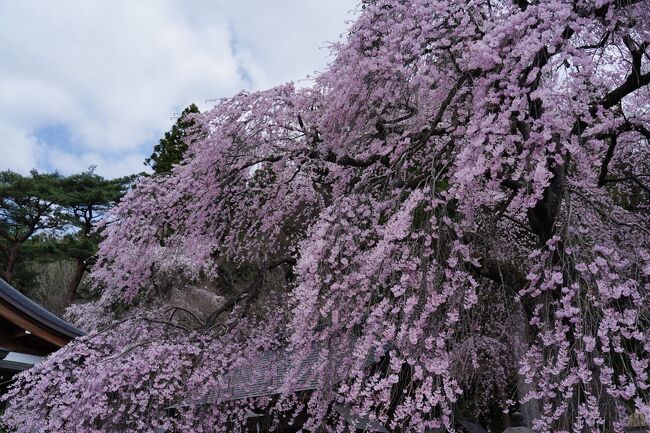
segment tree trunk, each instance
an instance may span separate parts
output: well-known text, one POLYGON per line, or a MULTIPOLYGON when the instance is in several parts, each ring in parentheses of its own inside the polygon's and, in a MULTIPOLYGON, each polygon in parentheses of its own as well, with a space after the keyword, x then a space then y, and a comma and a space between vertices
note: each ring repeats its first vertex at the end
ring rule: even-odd
MULTIPOLYGON (((524 308, 520 301, 516 301, 514 313, 511 319, 511 325, 513 329, 514 342, 513 347, 513 353, 518 370, 523 360, 529 344, 529 324, 525 316, 524 308)), ((539 418, 540 412, 538 401, 531 400, 521 405, 521 413, 524 425, 530 428, 534 419, 539 418)), ((517 382, 519 400, 533 389, 532 385, 526 382, 524 377, 518 371, 518 384, 517 382)))
POLYGON ((16 264, 18 260, 18 255, 20 246, 19 244, 15 244, 11 246, 7 260, 7 264, 3 276, 4 280, 8 283, 11 283, 14 275, 15 269, 16 264))
POLYGON ((75 298, 76 298, 77 290, 80 284, 84 274, 86 270, 86 265, 85 261, 81 259, 77 259, 76 264, 75 270, 72 278, 68 286, 68 303, 71 305, 75 298))

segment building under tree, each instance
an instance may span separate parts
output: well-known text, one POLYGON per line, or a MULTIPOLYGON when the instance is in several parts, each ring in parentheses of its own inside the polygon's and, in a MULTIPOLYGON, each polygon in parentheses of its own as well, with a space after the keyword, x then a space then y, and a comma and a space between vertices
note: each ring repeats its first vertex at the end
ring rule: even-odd
POLYGON ((30 368, 43 357, 61 348, 74 338, 84 335, 82 331, 51 313, 19 292, 0 278, 0 396, 4 393, 13 376, 19 372, 30 368))

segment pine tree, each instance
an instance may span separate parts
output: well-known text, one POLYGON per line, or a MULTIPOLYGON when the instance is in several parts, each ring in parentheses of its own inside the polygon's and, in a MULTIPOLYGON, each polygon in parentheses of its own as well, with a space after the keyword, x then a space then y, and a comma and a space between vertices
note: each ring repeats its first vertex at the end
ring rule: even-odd
POLYGON ((48 230, 59 230, 66 224, 60 209, 56 204, 62 199, 63 192, 62 185, 62 177, 59 173, 43 174, 33 171, 27 177, 11 171, 2 171, 0 175, 0 261, 2 265, 2 278, 8 282, 12 282, 25 244, 29 239, 40 232, 48 230))
POLYGON ((178 164, 182 159, 183 155, 187 148, 187 144, 185 140, 188 135, 188 131, 195 125, 195 121, 187 115, 194 114, 198 114, 200 109, 194 104, 191 105, 184 109, 182 113, 170 131, 166 132, 164 136, 154 148, 154 150, 150 157, 145 159, 145 164, 151 167, 156 174, 166 173, 171 171, 173 165, 178 164))

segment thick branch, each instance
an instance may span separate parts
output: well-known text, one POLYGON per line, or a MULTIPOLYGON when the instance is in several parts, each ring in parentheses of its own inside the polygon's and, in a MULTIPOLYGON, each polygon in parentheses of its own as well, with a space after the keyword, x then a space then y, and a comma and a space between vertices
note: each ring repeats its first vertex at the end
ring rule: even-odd
POLYGON ((606 182, 605 183, 606 176, 607 178, 609 164, 614 154, 614 151, 617 144, 617 135, 613 133, 610 137, 610 142, 604 158, 601 167, 598 179, 598 186, 604 186, 606 182))
POLYGON ((602 163, 598 179, 598 186, 604 186, 609 180, 607 179, 609 166, 618 142, 618 134, 626 132, 635 131, 642 135, 647 139, 650 139, 650 131, 644 126, 636 123, 626 122, 619 128, 611 133, 608 137, 610 141, 609 145, 602 163))
MULTIPOLYGON (((603 19, 606 18, 609 11, 609 9, 612 5, 612 3, 608 3, 596 9, 593 11, 595 17, 603 19)), ((613 3, 614 7, 618 9, 630 6, 639 3, 644 0, 617 0, 613 3)))
POLYGON ((325 156, 321 155, 320 158, 324 161, 333 163, 338 165, 350 167, 363 168, 367 167, 379 161, 380 162, 385 165, 389 165, 389 159, 387 156, 377 155, 372 155, 365 159, 359 159, 355 158, 345 155, 340 156, 330 150, 325 156))
POLYGON ((527 0, 514 0, 514 3, 518 6, 521 11, 526 11, 527 7, 528 9, 529 4, 527 0))
POLYGON ((228 300, 219 308, 210 314, 210 315, 206 321, 206 327, 212 327, 223 313, 230 311, 237 305, 243 302, 249 302, 257 297, 263 285, 264 275, 267 272, 285 264, 292 265, 296 263, 295 259, 291 257, 286 257, 268 263, 265 268, 259 270, 252 283, 240 294, 228 300))
POLYGON ((632 70, 624 82, 618 87, 608 93, 601 102, 604 108, 608 109, 618 104, 623 98, 644 86, 650 84, 650 72, 645 74, 641 74, 642 58, 647 47, 647 43, 643 43, 637 48, 635 48, 635 43, 628 35, 623 38, 625 44, 628 48, 632 56, 632 70))
POLYGON ((530 226, 533 232, 537 234, 539 238, 540 245, 544 245, 553 235, 554 226, 557 218, 564 193, 565 177, 566 177, 564 165, 556 164, 551 170, 553 174, 550 184, 544 191, 542 199, 539 200, 535 206, 527 211, 527 215, 530 226))

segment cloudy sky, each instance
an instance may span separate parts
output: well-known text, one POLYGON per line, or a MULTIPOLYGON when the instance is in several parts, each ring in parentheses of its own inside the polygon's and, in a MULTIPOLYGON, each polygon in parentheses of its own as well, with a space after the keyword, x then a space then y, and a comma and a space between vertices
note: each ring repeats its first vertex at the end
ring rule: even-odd
POLYGON ((25 173, 34 168, 43 171, 77 172, 96 164, 99 173, 108 176, 118 176, 142 171, 144 159, 161 136, 174 122, 173 115, 193 101, 205 109, 207 100, 232 95, 243 89, 261 89, 288 81, 298 81, 325 67, 329 59, 327 44, 344 34, 356 3, 350 0, 0 0, 0 169, 10 169, 25 173))

